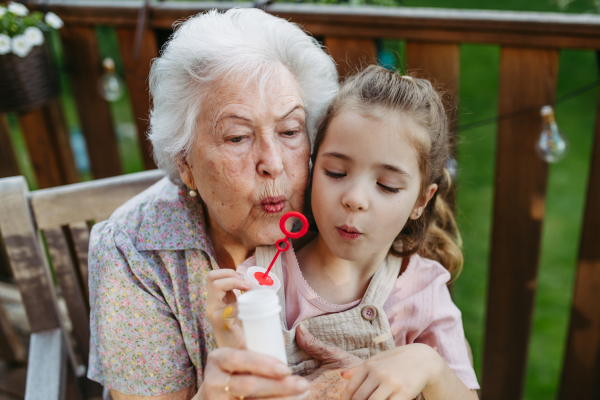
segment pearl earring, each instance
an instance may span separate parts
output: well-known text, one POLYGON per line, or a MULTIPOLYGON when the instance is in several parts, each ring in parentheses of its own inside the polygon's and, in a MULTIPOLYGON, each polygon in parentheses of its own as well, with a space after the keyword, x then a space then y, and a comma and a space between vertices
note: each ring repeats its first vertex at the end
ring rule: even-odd
POLYGON ((190 189, 189 194, 191 197, 195 197, 197 196, 197 192, 195 190, 191 190, 190 189))

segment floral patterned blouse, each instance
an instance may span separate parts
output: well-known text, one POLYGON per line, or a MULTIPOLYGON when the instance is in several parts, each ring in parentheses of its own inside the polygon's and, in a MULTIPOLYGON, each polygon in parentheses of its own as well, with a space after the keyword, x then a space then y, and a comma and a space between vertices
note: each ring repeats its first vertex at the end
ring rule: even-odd
POLYGON ((209 321, 205 315, 207 273, 216 266, 214 251, 206 230, 202 207, 197 198, 190 197, 184 189, 164 178, 119 208, 108 220, 95 225, 91 233, 89 263, 89 282, 91 313, 91 335, 88 377, 108 388, 127 394, 143 396, 161 395, 178 391, 202 381, 203 370, 209 351, 217 347, 209 321))

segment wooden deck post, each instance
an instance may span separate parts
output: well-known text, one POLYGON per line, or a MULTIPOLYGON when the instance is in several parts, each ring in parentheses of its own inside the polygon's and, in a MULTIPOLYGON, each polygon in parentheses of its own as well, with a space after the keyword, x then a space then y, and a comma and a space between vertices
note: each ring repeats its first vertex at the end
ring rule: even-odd
POLYGON ((145 170, 155 169, 156 166, 152 158, 152 146, 146 135, 149 127, 149 112, 151 105, 148 83, 148 78, 152 59, 158 57, 158 50, 156 38, 153 30, 147 29, 144 33, 143 39, 140 51, 139 59, 135 60, 134 53, 135 29, 125 28, 121 28, 116 30, 119 41, 120 53, 124 69, 125 77, 129 91, 131 105, 137 129, 138 140, 140 145, 145 170))
POLYGON ((98 52, 96 35, 93 27, 76 27, 67 25, 60 30, 71 86, 75 99, 82 131, 85 138, 92 172, 95 179, 119 175, 123 172, 118 151, 117 140, 108 103, 100 97, 98 84, 102 69, 101 61, 98 52))
POLYGON ((504 47, 501 52, 499 114, 502 115, 519 110, 530 110, 522 115, 499 122, 497 136, 497 150, 493 226, 483 365, 482 398, 488 400, 521 399, 523 391, 528 347, 536 286, 547 178, 547 164, 537 157, 534 146, 541 132, 540 106, 552 104, 554 99, 558 68, 558 51, 554 50, 508 47, 504 47))
POLYGON ((371 64, 375 64, 377 57, 376 41, 369 39, 359 39, 332 37, 325 37, 324 44, 332 57, 336 63, 340 80, 358 71, 371 64))
POLYGON ((579 253, 567 344, 558 399, 563 400, 571 399, 586 400, 598 399, 600 395, 600 102, 596 118, 595 136, 591 159, 590 172, 579 253))

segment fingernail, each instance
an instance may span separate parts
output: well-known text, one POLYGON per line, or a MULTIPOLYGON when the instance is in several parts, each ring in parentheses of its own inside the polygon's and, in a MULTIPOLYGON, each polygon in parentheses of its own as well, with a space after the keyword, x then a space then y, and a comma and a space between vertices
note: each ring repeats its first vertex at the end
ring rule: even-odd
POLYGON ((275 367, 275 372, 280 375, 289 375, 290 373, 290 369, 288 366, 281 364, 283 365, 277 365, 276 369, 275 367))
POLYGON ((307 391, 309 387, 309 386, 308 382, 304 379, 301 379, 296 382, 296 389, 299 391, 307 391))

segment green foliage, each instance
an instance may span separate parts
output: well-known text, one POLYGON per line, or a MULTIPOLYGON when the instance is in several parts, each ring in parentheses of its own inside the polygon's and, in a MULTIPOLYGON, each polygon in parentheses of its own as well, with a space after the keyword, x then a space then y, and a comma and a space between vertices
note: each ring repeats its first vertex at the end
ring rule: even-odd
MULTIPOLYGON (((557 5, 560 10, 563 11, 567 10, 576 0, 551 0, 551 3, 557 5)), ((586 0, 588 4, 592 7, 587 11, 590 12, 600 12, 600 0, 586 0)))
POLYGON ((23 34, 28 27, 36 27, 44 31, 48 31, 50 27, 43 19, 43 14, 37 11, 23 16, 16 15, 8 11, 7 10, 1 18, 0 16, 0 34, 5 34, 12 38, 13 37, 23 34))

